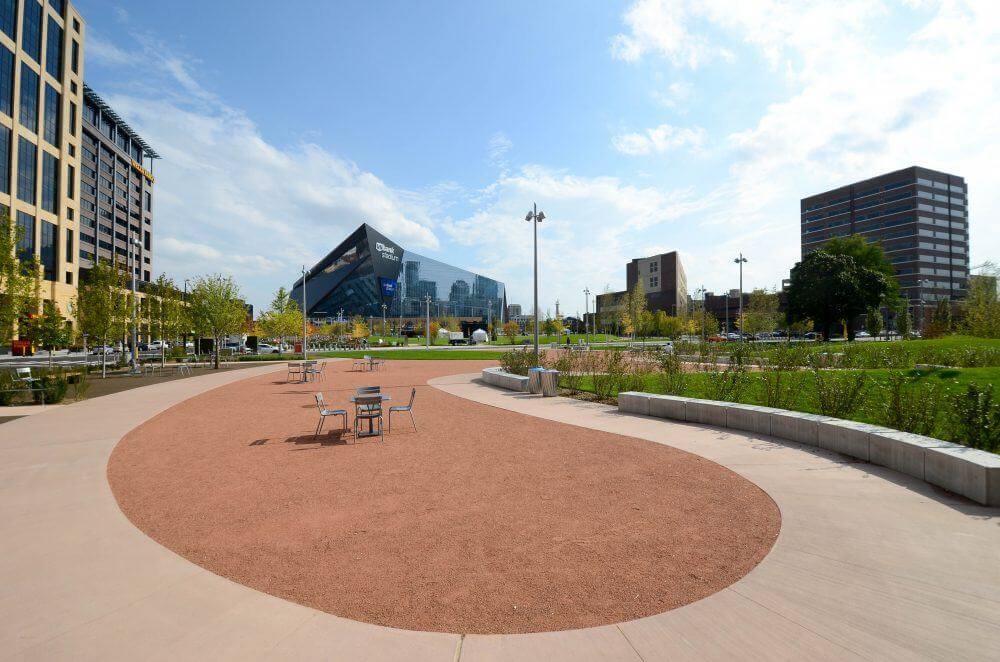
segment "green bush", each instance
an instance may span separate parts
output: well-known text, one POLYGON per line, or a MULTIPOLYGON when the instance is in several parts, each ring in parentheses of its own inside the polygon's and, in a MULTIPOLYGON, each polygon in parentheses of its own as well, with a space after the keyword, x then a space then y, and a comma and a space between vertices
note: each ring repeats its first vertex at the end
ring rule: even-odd
POLYGON ((941 385, 928 383, 916 384, 909 374, 899 371, 894 371, 889 373, 885 384, 877 385, 869 395, 868 400, 871 415, 882 424, 892 428, 923 435, 933 435, 938 427, 940 416, 944 408, 945 398, 941 385))
MULTIPOLYGON (((527 348, 521 349, 516 349, 505 352, 501 355, 500 360, 501 367, 504 371, 509 373, 523 376, 527 376, 529 369, 537 365, 535 358, 534 350, 527 348)), ((544 364, 545 353, 540 351, 539 357, 544 364)))
POLYGON ((862 372, 844 372, 814 368, 812 394, 816 408, 822 415, 840 418, 850 418, 863 402, 867 385, 867 375, 862 372))
POLYGON ((14 381, 14 374, 12 370, 0 370, 0 406, 11 406, 18 396, 17 392, 12 389, 16 388, 14 381))
POLYGON ((44 374, 36 380, 36 388, 42 389, 33 392, 35 402, 42 402, 42 395, 44 392, 44 404, 55 404, 61 402, 65 397, 69 387, 69 382, 64 372, 60 369, 55 369, 44 374))
POLYGON ((983 387, 971 383, 965 392, 952 398, 951 435, 953 441, 970 447, 993 452, 1000 452, 1000 404, 996 400, 992 383, 983 387))
POLYGON ((686 388, 686 374, 683 368, 683 364, 679 356, 673 352, 660 352, 657 358, 659 370, 657 374, 657 380, 660 392, 671 395, 683 395, 686 388))

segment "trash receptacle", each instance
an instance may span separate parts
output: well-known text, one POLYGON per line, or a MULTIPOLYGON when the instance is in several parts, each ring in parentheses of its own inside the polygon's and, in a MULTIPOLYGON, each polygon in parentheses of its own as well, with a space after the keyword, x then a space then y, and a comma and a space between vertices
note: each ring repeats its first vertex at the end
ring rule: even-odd
POLYGON ((559 370, 549 369, 540 373, 541 383, 541 392, 544 397, 550 397, 558 395, 558 384, 559 370))
POLYGON ((528 375, 529 379, 528 386, 529 393, 536 394, 540 394, 542 390, 541 383, 541 375, 546 369, 539 367, 535 367, 528 370, 528 375))

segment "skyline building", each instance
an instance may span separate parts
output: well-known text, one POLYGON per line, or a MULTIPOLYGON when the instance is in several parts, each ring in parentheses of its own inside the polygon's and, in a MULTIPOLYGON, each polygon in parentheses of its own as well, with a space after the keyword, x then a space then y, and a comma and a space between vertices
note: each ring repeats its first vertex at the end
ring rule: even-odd
POLYGON ((801 256, 822 248, 831 238, 858 235, 870 243, 879 242, 893 266, 900 285, 901 295, 912 302, 963 299, 967 293, 969 269, 968 188, 962 177, 917 166, 912 166, 803 198, 801 202, 801 256))

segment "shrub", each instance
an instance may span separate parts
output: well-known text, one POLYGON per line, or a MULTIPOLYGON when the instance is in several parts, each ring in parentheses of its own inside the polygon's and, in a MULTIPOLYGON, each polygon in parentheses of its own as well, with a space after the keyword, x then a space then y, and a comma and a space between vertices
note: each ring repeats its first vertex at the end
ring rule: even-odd
POLYGON ((664 351, 657 357, 659 370, 657 376, 658 390, 663 393, 671 395, 683 395, 686 388, 686 375, 683 369, 683 364, 678 355, 673 352, 668 352, 664 351))
POLYGON ((90 387, 90 383, 87 371, 81 371, 70 376, 69 382, 73 387, 74 400, 83 400, 90 387))
POLYGON ((42 393, 44 393, 44 404, 51 404, 59 403, 64 399, 68 389, 69 383, 64 373, 61 369, 55 369, 41 376, 36 382, 36 388, 40 388, 42 391, 34 391, 34 398, 35 402, 42 402, 42 393))
POLYGON ((944 405, 944 391, 940 385, 924 384, 916 384, 905 372, 894 371, 889 374, 887 384, 878 386, 875 393, 870 394, 869 400, 873 417, 883 424, 896 429, 923 435, 933 435, 938 425, 939 418, 944 405))
MULTIPOLYGON (((501 356, 500 361, 501 366, 504 371, 509 373, 523 376, 527 376, 529 368, 536 366, 534 351, 526 347, 523 349, 515 349, 504 352, 501 356)), ((541 351, 539 357, 544 364, 545 353, 541 351)))
POLYGON ((865 395, 867 384, 867 375, 862 372, 843 372, 814 368, 812 395, 815 401, 816 409, 823 415, 840 418, 849 418, 859 407, 865 395))
POLYGON ((971 383, 965 392, 952 397, 951 436, 952 440, 970 447, 993 452, 1000 452, 1000 404, 995 400, 993 384, 982 386, 971 383))
POLYGON ((623 390, 631 390, 631 383, 632 367, 626 355, 622 350, 616 348, 598 353, 602 357, 591 366, 594 392, 601 399, 610 400, 623 390))
POLYGON ((0 370, 0 406, 10 406, 16 400, 18 393, 14 391, 15 387, 13 370, 0 370))

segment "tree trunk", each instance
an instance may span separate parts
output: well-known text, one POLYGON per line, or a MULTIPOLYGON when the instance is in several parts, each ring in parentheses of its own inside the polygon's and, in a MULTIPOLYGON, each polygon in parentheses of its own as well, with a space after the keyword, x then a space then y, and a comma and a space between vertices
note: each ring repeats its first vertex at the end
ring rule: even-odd
POLYGON ((107 341, 105 337, 102 341, 101 353, 102 357, 102 379, 106 378, 106 351, 107 341))
POLYGON ((220 356, 221 344, 218 336, 216 335, 214 343, 214 367, 217 371, 220 367, 220 356))

